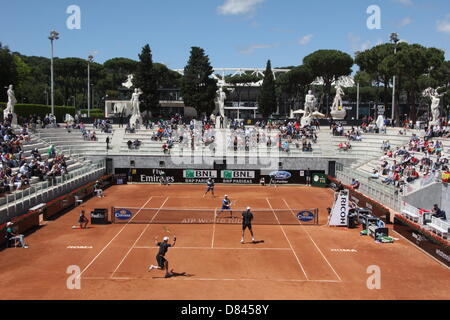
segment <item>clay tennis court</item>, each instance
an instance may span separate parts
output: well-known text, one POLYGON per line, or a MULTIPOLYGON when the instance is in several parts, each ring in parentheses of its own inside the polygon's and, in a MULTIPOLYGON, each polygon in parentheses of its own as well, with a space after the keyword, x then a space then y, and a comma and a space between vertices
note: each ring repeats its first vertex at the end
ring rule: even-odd
MULTIPOLYGON (((450 271, 394 232, 390 235, 400 239, 393 244, 380 244, 368 237, 359 236, 359 229, 331 228, 326 225, 328 216, 326 208, 332 206, 333 192, 328 189, 293 186, 268 187, 216 185, 216 198, 202 198, 205 189, 203 185, 126 185, 111 187, 105 191, 106 198, 94 198, 82 205, 88 214, 93 208, 130 207, 146 212, 145 208, 150 208, 156 223, 169 208, 205 210, 214 218, 215 209, 220 208, 223 195, 227 193, 239 208, 250 206, 254 209, 267 210, 262 213, 273 218, 268 224, 254 224, 255 239, 261 242, 240 244, 241 226, 237 224, 128 223, 90 226, 87 230, 71 229, 77 222, 81 207, 76 208, 52 221, 43 222, 42 227, 27 237, 30 249, 8 249, 0 252, 0 299, 171 299, 175 300, 218 299, 236 300, 253 299, 450 299, 450 271), (176 234, 177 246, 168 250, 167 259, 176 273, 186 274, 165 279, 163 270, 147 271, 148 266, 155 263, 156 249, 153 238, 176 234), (319 225, 303 225, 294 217, 297 210, 319 208, 319 225), (81 272, 81 290, 69 290, 65 284, 70 275, 65 272, 70 265, 77 265, 81 272), (381 290, 369 290, 366 283, 369 276, 367 268, 373 265, 379 266, 381 273, 381 290)), ((247 232, 246 241, 252 240, 247 232)))

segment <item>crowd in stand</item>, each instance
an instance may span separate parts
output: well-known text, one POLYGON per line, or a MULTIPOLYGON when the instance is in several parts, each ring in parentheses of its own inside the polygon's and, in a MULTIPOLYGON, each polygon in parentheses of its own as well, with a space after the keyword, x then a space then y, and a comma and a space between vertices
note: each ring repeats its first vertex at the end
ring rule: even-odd
POLYGON ((44 159, 37 148, 32 150, 30 157, 25 157, 23 150, 23 143, 31 141, 28 131, 33 125, 37 123, 37 118, 30 117, 20 130, 13 130, 11 123, 8 119, 0 123, 0 129, 1 133, 0 142, 1 157, 0 170, 0 193, 11 192, 15 190, 22 189, 30 185, 30 179, 33 177, 39 177, 40 181, 47 179, 52 179, 60 175, 67 173, 67 166, 63 155, 57 156, 54 146, 48 147, 48 157, 44 159))
MULTIPOLYGON (((380 168, 381 174, 386 177, 382 182, 388 185, 393 185, 400 188, 406 183, 410 183, 422 177, 436 177, 443 172, 448 172, 449 168, 449 159, 445 156, 442 142, 437 140, 435 142, 428 134, 423 138, 419 138, 417 135, 413 134, 409 142, 408 146, 398 147, 392 151, 388 142, 383 142, 384 155, 380 159, 380 168)), ((376 179, 379 175, 378 170, 375 168, 371 178, 376 179)))
POLYGON ((247 127, 243 126, 231 127, 231 132, 227 139, 227 146, 229 150, 238 151, 248 151, 257 149, 260 144, 265 145, 268 150, 275 146, 280 151, 288 153, 291 151, 291 146, 295 146, 296 150, 301 148, 303 152, 308 152, 313 151, 312 144, 317 143, 316 125, 306 126, 302 128, 298 121, 275 121, 261 122, 257 121, 254 127, 247 127))

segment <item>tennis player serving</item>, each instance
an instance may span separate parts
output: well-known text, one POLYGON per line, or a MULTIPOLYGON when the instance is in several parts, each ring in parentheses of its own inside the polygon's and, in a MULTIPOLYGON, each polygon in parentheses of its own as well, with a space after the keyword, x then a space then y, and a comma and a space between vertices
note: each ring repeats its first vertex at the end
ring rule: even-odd
POLYGON ((158 242, 158 238, 156 236, 155 239, 155 245, 160 248, 159 249, 158 253, 156 256, 157 266, 153 265, 149 266, 149 271, 155 269, 161 269, 166 271, 166 273, 165 277, 168 278, 172 275, 169 271, 169 263, 166 259, 165 256, 167 252, 169 247, 174 247, 176 243, 176 236, 174 236, 173 239, 173 243, 169 245, 169 237, 165 237, 163 238, 163 242, 158 242))
POLYGON ((233 212, 232 214, 232 209, 231 207, 232 203, 228 196, 229 195, 225 195, 223 200, 222 201, 222 207, 218 215, 222 213, 225 210, 230 211, 230 215, 232 218, 233 212))
POLYGON ((254 218, 250 207, 247 207, 247 210, 242 213, 242 237, 241 241, 242 245, 244 242, 244 238, 245 230, 248 228, 252 237, 252 241, 255 242, 254 233, 253 235, 252 226, 252 222, 253 218, 254 218))

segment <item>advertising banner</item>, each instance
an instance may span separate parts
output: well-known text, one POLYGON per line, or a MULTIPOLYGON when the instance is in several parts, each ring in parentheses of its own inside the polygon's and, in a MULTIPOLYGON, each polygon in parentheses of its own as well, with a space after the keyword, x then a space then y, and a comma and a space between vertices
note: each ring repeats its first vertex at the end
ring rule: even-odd
MULTIPOLYGON (((169 183, 193 183, 204 184, 211 177, 216 183, 239 184, 259 184, 262 177, 265 178, 267 184, 270 180, 270 175, 275 176, 278 184, 306 184, 306 176, 300 174, 305 171, 295 170, 263 171, 259 170, 220 170, 198 169, 140 169, 116 168, 116 175, 124 174, 128 173, 132 182, 139 183, 160 183, 161 173, 164 172, 169 183)), ((324 171, 310 171, 312 176, 317 175, 319 180, 316 182, 317 186, 322 186, 322 183, 326 183, 326 178, 325 180, 320 177, 325 177, 324 171)))
POLYGON ((334 204, 331 213, 329 223, 330 226, 347 226, 348 224, 349 202, 349 194, 347 190, 342 190, 344 191, 340 191, 334 204))
POLYGON ((394 230, 429 254, 450 268, 450 248, 444 239, 439 239, 438 237, 420 230, 420 227, 412 222, 407 220, 399 215, 394 218, 394 230))

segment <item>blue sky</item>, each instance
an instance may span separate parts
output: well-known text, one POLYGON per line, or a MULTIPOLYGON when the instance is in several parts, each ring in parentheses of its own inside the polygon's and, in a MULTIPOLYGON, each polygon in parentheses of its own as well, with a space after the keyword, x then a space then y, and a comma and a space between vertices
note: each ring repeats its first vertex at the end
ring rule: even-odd
POLYGON ((318 49, 338 49, 352 54, 358 50, 363 50, 382 42, 387 42, 391 32, 397 32, 402 40, 445 49, 447 59, 450 59, 450 1, 446 0, 324 0, 320 1, 288 0, 131 0, 124 1, 110 0, 44 0, 40 1, 20 0, 0 0, 1 15, 0 24, 0 41, 12 50, 28 55, 50 56, 49 31, 54 28, 60 32, 60 39, 56 42, 55 55, 59 57, 85 57, 94 52, 96 61, 102 62, 114 57, 125 57, 136 59, 143 45, 150 44, 155 61, 165 63, 171 68, 184 68, 191 46, 199 46, 205 49, 214 67, 264 67, 267 59, 272 59, 272 66, 300 65, 303 57, 318 49), (81 11, 81 30, 69 30, 65 23, 69 16, 66 12, 69 5, 78 5, 81 11), (369 16, 366 11, 370 5, 378 5, 381 10, 381 30, 368 30, 366 23, 369 16))

